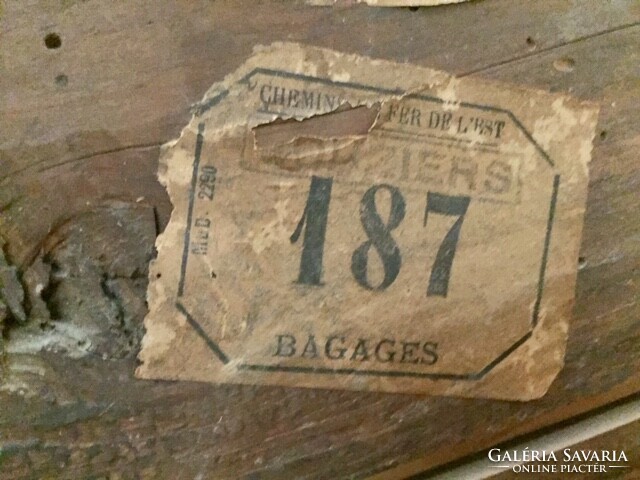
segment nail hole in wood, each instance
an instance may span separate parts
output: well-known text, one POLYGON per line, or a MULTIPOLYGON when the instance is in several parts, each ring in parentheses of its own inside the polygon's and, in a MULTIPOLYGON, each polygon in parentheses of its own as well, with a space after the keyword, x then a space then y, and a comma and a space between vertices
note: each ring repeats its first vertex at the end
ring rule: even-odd
POLYGON ((55 81, 56 85, 62 87, 66 87, 68 83, 68 77, 66 76, 67 75, 61 74, 57 76, 56 75, 55 81))
POLYGON ((46 35, 44 39, 45 45, 48 49, 55 49, 60 48, 61 44, 61 40, 60 36, 56 33, 50 33, 46 35))
POLYGON ((587 261, 586 257, 580 256, 578 260, 578 269, 580 270, 585 268, 587 264, 587 261))

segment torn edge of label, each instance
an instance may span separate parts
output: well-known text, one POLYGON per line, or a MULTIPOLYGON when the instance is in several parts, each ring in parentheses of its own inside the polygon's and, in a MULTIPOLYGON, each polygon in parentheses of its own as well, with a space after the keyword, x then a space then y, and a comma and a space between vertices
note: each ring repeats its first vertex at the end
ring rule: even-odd
MULTIPOLYGON (((461 104, 456 91, 460 80, 444 72, 408 64, 401 64, 290 43, 276 43, 266 47, 255 47, 253 55, 243 65, 210 88, 199 103, 194 106, 192 118, 179 138, 163 145, 158 176, 167 189, 173 206, 189 181, 191 152, 176 153, 175 148, 187 133, 201 139, 205 123, 207 141, 216 141, 237 130, 251 130, 252 148, 265 163, 273 163, 286 170, 332 162, 347 161, 351 147, 356 146, 377 125, 381 108, 388 102, 398 102, 410 95, 426 90, 434 91, 443 102, 443 110, 457 110, 461 104), (370 83, 372 68, 375 72, 376 93, 361 91, 356 98, 345 99, 327 110, 290 113, 265 111, 255 116, 255 103, 244 96, 258 85, 252 78, 256 71, 285 77, 290 74, 325 79, 336 84, 349 85, 370 83), (348 127, 342 131, 335 128, 339 124, 344 127, 344 118, 349 120, 348 127), (286 64, 286 72, 281 69, 286 64)), ((152 276, 148 292, 150 312, 144 321, 147 330, 139 357, 142 362, 136 373, 144 377, 148 364, 165 356, 178 332, 166 323, 149 323, 155 308, 162 304, 173 305, 176 294, 168 283, 160 282, 152 276)), ((555 101, 553 114, 539 119, 533 127, 535 139, 545 146, 559 138, 553 128, 559 123, 567 126, 566 137, 576 126, 595 125, 598 109, 584 109, 579 118, 564 104, 588 106, 594 105, 563 97, 555 101)), ((561 368, 563 355, 559 355, 553 373, 538 371, 539 379, 546 378, 534 391, 526 392, 528 399, 537 398, 545 392, 561 368)), ((574 171, 581 176, 588 175, 591 147, 590 137, 577 152, 574 171)), ((526 370, 536 370, 533 360, 536 348, 528 342, 520 347, 519 364, 526 370)), ((526 91, 531 107, 535 106, 537 96, 551 95, 541 90, 509 86, 512 91, 526 91)), ((159 254, 177 246, 166 242, 170 238, 166 232, 158 237, 156 244, 159 254)), ((469 396, 465 386, 451 386, 447 394, 469 396)), ((474 388, 478 396, 493 396, 489 386, 474 388)), ((564 331, 553 335, 566 338, 566 326, 563 322, 555 327, 564 331)), ((547 323, 546 315, 542 310, 540 324, 547 323)), ((517 398, 518 394, 511 392, 502 398, 517 398)), ((174 208, 169 225, 176 219, 174 208)), ((232 362, 221 368, 228 369, 234 366, 232 362)))

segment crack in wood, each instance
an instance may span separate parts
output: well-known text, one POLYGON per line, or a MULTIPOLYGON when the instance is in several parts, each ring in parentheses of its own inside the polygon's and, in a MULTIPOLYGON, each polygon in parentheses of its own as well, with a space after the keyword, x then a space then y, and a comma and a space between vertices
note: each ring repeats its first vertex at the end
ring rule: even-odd
POLYGON ((587 40, 632 28, 640 25, 640 22, 631 22, 633 23, 626 24, 597 32, 544 48, 537 50, 537 49, 529 53, 491 64, 481 67, 456 75, 458 77, 464 77, 487 71, 507 65, 522 60, 530 59, 545 53, 559 49, 564 47, 582 42, 587 40))

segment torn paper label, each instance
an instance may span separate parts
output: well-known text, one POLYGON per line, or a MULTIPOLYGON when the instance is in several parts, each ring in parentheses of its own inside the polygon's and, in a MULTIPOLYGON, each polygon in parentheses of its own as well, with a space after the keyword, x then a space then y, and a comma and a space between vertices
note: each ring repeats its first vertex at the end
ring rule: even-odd
POLYGON ((164 147, 160 176, 175 207, 169 225, 157 241, 158 258, 152 262, 145 333, 139 377, 421 393, 527 400, 543 395, 561 368, 573 298, 588 179, 588 165, 598 108, 568 97, 476 79, 455 79, 441 72, 292 44, 276 44, 258 50, 240 69, 209 90, 179 139, 164 147))

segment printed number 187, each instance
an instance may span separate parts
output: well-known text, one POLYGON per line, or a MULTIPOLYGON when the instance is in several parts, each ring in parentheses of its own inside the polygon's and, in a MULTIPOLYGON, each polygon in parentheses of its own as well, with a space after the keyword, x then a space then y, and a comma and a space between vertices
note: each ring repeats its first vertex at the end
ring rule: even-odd
MULTIPOLYGON (((354 278, 359 285, 368 290, 384 290, 394 282, 400 271, 402 263, 401 251, 391 233, 404 220, 406 203, 399 189, 389 184, 378 184, 369 188, 362 197, 360 204, 360 218, 362 226, 368 238, 353 251, 351 262, 351 270, 354 278), (372 284, 368 277, 368 258, 374 248, 382 263, 385 277, 376 285, 372 284), (380 216, 376 209, 375 197, 378 190, 386 190, 391 198, 390 214, 386 223, 380 216)), ((332 177, 321 177, 313 176, 305 208, 302 217, 290 238, 291 243, 297 242, 304 228, 303 245, 297 284, 322 286, 323 257, 329 207, 333 181, 332 177)), ((439 248, 432 268, 426 295, 447 297, 449 280, 460 232, 471 199, 467 196, 453 196, 428 192, 423 224, 426 228, 429 213, 459 217, 445 236, 439 248)))

